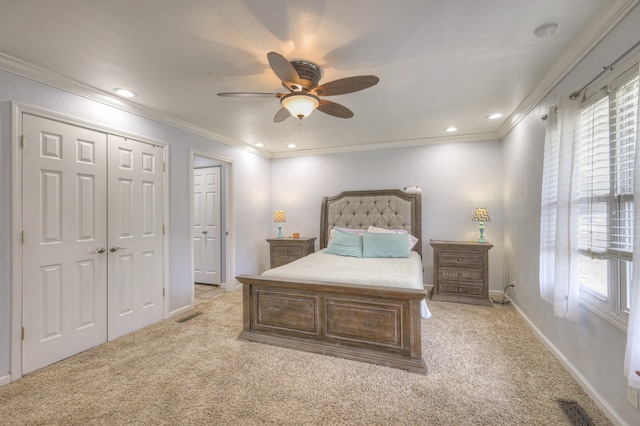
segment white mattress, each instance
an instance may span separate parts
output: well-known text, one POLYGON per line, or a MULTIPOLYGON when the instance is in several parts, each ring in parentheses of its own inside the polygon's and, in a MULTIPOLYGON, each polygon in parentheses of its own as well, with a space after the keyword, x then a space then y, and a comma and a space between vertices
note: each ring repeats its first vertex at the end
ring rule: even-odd
MULTIPOLYGON (((262 276, 285 278, 299 280, 313 280, 343 283, 373 285, 389 287, 404 288, 424 289, 423 280, 423 267, 420 255, 412 251, 409 258, 359 258, 327 254, 324 249, 285 265, 265 271, 262 276)), ((431 315, 424 298, 421 303, 421 318, 428 319, 431 315)))

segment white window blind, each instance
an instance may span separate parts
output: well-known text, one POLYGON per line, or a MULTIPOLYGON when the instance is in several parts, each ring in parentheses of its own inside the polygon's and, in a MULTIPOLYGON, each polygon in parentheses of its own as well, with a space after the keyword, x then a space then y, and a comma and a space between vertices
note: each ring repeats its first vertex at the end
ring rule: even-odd
POLYGON ((633 164, 636 145, 638 94, 638 72, 632 69, 615 80, 606 88, 596 93, 582 104, 580 119, 580 191, 579 250, 593 258, 630 260, 633 249, 633 185, 634 179, 633 164))
POLYGON ((579 248, 592 256, 604 257, 607 247, 607 225, 609 189, 609 114, 608 97, 600 92, 581 109, 580 120, 580 191, 579 248))
POLYGON ((616 209, 611 225, 610 246, 611 250, 618 250, 629 254, 629 260, 633 251, 633 227, 634 219, 633 204, 634 182, 634 155, 636 147, 636 143, 638 104, 638 94, 639 80, 637 71, 635 67, 612 83, 611 87, 613 92, 610 98, 610 131, 612 158, 612 186, 615 190, 616 209))

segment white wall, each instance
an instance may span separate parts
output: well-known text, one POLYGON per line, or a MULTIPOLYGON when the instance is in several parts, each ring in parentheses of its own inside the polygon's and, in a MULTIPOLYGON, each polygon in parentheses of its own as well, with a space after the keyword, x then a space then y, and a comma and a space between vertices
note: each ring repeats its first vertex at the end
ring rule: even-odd
MULTIPOLYGON (((503 273, 504 253, 502 227, 503 220, 502 205, 502 154, 500 141, 468 142, 328 155, 274 159, 272 163, 272 209, 283 209, 287 211, 287 221, 282 229, 285 236, 297 231, 303 236, 319 236, 319 225, 322 196, 332 196, 347 190, 384 189, 401 189, 408 186, 419 186, 422 190, 423 235, 418 237, 422 240, 425 284, 433 285, 433 251, 429 243, 429 239, 462 240, 475 240, 479 238, 478 223, 471 220, 476 207, 485 207, 489 210, 492 221, 485 224, 485 238, 494 245, 490 252, 490 289, 500 291, 504 288, 503 273)), ((275 225, 271 221, 271 236, 277 233, 275 225)))
POLYGON ((555 104, 559 95, 578 90, 638 41, 640 17, 640 7, 636 6, 612 32, 529 114, 503 139, 504 177, 504 244, 507 255, 506 271, 510 279, 518 282, 514 300, 528 318, 577 370, 595 390, 620 420, 632 424, 640 424, 640 414, 626 402, 626 381, 623 376, 623 361, 626 338, 625 333, 583 307, 580 321, 572 322, 554 317, 551 305, 541 300, 538 284, 539 224, 544 135, 544 123, 541 119, 551 105, 555 104))
MULTIPOLYGON (((169 250, 169 272, 167 285, 171 311, 176 311, 190 304, 192 282, 191 237, 189 197, 191 150, 218 155, 233 160, 233 177, 235 185, 236 273, 256 273, 266 265, 268 257, 268 249, 258 242, 267 238, 268 228, 260 218, 268 217, 270 213, 269 195, 270 160, 253 153, 210 140, 152 120, 111 107, 5 71, 0 70, 0 101, 12 101, 131 134, 148 138, 169 144, 168 176, 169 180, 168 196, 169 210, 168 226, 169 250)), ((9 345, 10 317, 9 313, 11 288, 11 187, 12 183, 11 165, 10 108, 9 102, 0 103, 0 355, 0 382, 9 374, 9 345)))

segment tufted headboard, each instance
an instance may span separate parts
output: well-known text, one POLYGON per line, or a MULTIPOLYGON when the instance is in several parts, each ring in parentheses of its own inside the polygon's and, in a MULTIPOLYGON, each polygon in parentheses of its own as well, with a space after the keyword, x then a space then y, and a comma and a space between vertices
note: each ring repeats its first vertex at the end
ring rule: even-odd
POLYGON ((383 190, 346 191, 332 197, 324 197, 322 201, 320 224, 320 249, 327 247, 331 230, 335 227, 366 229, 371 226, 389 229, 405 229, 412 235, 420 239, 414 249, 422 256, 421 194, 410 194, 398 189, 383 190))

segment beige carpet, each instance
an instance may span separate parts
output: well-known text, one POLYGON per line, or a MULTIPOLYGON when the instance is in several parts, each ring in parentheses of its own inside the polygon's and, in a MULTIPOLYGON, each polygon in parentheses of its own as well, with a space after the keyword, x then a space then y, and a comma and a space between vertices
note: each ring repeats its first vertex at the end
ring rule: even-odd
POLYGON ((156 425, 203 424, 388 425, 570 425, 556 399, 577 400, 597 426, 611 424, 569 375, 531 332, 512 307, 497 305, 493 308, 446 303, 428 302, 434 318, 423 322, 423 355, 429 371, 426 376, 408 373, 401 370, 236 340, 241 328, 241 292, 234 292, 198 305, 196 310, 202 314, 184 323, 173 318, 128 335, 28 375, 16 382, 0 388, 0 425, 156 425))

